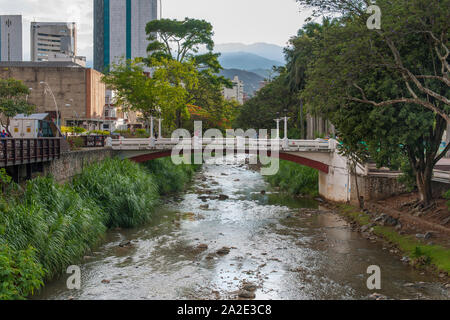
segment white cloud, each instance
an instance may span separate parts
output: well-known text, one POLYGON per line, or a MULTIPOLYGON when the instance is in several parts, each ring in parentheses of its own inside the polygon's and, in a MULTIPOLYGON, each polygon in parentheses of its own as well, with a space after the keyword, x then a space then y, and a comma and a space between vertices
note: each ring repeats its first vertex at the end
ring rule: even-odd
MULTIPOLYGON (((240 42, 245 43, 266 42, 281 45, 285 45, 289 38, 294 35, 303 24, 308 12, 300 12, 295 0, 163 0, 163 18, 182 19, 188 17, 205 19, 213 24, 215 32, 214 41, 218 43, 240 42)), ((76 22, 78 26, 78 54, 86 56, 89 61, 93 59, 93 0, 0 0, 0 14, 22 14, 24 26, 24 59, 29 59, 30 35, 30 21, 71 22, 76 22)))

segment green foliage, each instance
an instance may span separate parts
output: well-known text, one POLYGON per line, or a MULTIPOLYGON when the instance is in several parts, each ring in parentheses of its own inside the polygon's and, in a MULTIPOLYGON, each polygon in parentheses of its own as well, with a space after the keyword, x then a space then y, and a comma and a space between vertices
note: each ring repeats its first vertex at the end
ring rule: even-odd
POLYGON ((447 203, 447 205, 450 211, 450 191, 449 189, 445 194, 444 192, 444 198, 447 200, 449 200, 447 203))
POLYGON ((138 165, 127 160, 124 161, 109 159, 101 163, 93 165, 87 168, 78 176, 73 181, 74 188, 84 199, 92 199, 102 212, 108 213, 104 217, 103 223, 109 228, 118 227, 130 228, 141 225, 148 221, 158 203, 158 194, 157 183, 154 177, 149 173, 138 165))
POLYGON ((159 193, 164 195, 176 192, 183 190, 186 184, 191 180, 193 175, 195 171, 199 169, 199 166, 195 165, 184 165, 186 164, 177 165, 173 164, 170 158, 164 158, 147 162, 143 164, 145 168, 151 172, 156 179, 158 186, 159 193))
POLYGON ((146 50, 152 54, 152 56, 157 58, 164 57, 170 59, 174 58, 178 61, 183 61, 190 58, 199 51, 201 45, 206 45, 206 49, 210 52, 214 49, 214 43, 212 39, 214 34, 212 26, 208 21, 186 18, 182 21, 167 19, 154 20, 149 22, 146 27, 146 31, 148 38, 151 42, 146 50), (177 48, 177 51, 173 52, 173 47, 177 48))
POLYGON ((281 190, 293 195, 301 195, 318 196, 318 182, 319 176, 317 170, 290 162, 282 160, 280 160, 280 165, 279 172, 275 175, 265 177, 272 187, 279 187, 281 190))
POLYGON ((286 70, 283 69, 278 77, 257 92, 255 96, 249 100, 241 107, 239 115, 236 120, 235 127, 246 129, 252 128, 255 129, 276 129, 276 123, 274 119, 286 116, 290 117, 288 127, 299 130, 301 127, 300 119, 305 119, 305 114, 300 115, 300 101, 297 95, 293 94, 287 84, 287 77, 286 70))
POLYGON ((196 167, 192 166, 174 166, 170 159, 159 160, 155 163, 147 163, 145 167, 126 160, 110 159, 86 168, 82 174, 75 178, 72 184, 59 185, 50 178, 38 178, 28 182, 25 191, 19 196, 0 197, 0 298, 11 299, 26 298, 42 285, 43 280, 55 277, 69 265, 76 263, 92 248, 99 243, 108 228, 119 227, 135 227, 148 221, 159 202, 159 191, 163 193, 180 191, 190 179, 196 167))
POLYGON ((20 300, 31 295, 43 285, 44 270, 40 264, 36 262, 35 251, 32 247, 22 250, 17 251, 10 248, 8 245, 0 244, 0 301, 5 300, 20 300))
POLYGON ((4 226, 4 231, 0 235, 0 243, 8 244, 13 250, 25 250, 30 246, 35 247, 38 260, 46 270, 46 277, 51 278, 61 271, 68 265, 81 258, 86 251, 95 244, 106 229, 102 223, 104 215, 91 199, 83 198, 68 185, 62 186, 58 185, 49 178, 38 178, 28 182, 24 195, 18 199, 12 199, 9 208, 0 215, 0 226, 4 226))
POLYGON ((28 103, 26 97, 30 92, 29 88, 24 85, 22 81, 14 79, 0 79, 0 114, 3 114, 6 118, 6 123, 2 123, 2 119, 0 116, 0 123, 8 130, 10 118, 22 113, 29 114, 33 112, 36 107, 28 103))
POLYGON ((105 136, 109 136, 110 134, 110 132, 109 131, 101 130, 93 130, 88 132, 88 135, 94 135, 105 136))
POLYGON ((78 137, 72 136, 70 137, 68 137, 67 140, 70 146, 71 150, 75 150, 83 148, 85 145, 84 139, 82 137, 78 137))

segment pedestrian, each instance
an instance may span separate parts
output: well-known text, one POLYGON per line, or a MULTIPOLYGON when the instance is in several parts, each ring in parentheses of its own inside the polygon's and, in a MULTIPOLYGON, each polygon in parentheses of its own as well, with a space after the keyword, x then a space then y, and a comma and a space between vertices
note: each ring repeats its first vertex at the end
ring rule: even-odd
POLYGON ((0 134, 1 139, 2 138, 6 138, 7 136, 7 135, 4 129, 3 129, 1 133, 0 134))
POLYGON ((39 128, 38 135, 39 138, 42 138, 43 136, 42 128, 39 128))

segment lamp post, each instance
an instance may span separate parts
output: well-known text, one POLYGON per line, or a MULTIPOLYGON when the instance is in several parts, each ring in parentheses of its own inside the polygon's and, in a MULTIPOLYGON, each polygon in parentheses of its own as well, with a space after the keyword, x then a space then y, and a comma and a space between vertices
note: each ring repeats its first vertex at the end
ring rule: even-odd
POLYGON ((44 85, 44 94, 50 93, 54 101, 55 106, 56 110, 56 117, 57 115, 56 121, 56 125, 60 130, 59 121, 59 111, 55 96, 54 95, 48 83, 44 81, 41 81, 40 84, 43 85, 44 85))
POLYGON ((282 119, 276 119, 273 121, 276 121, 277 125, 277 134, 276 139, 279 139, 280 137, 280 123, 282 119))
POLYGON ((288 120, 291 118, 287 117, 287 111, 289 111, 285 109, 284 111, 286 115, 283 119, 284 121, 284 147, 287 148, 288 148, 288 130, 288 120))

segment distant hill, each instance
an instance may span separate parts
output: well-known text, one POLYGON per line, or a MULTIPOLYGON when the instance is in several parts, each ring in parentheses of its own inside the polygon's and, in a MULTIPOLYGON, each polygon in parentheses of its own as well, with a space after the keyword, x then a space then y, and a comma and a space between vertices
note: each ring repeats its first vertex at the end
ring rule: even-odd
POLYGON ((265 43, 256 43, 248 45, 240 43, 228 43, 224 44, 218 44, 214 47, 216 52, 226 53, 235 52, 243 52, 255 54, 264 58, 282 63, 285 61, 283 50, 283 47, 277 45, 265 43))
POLYGON ((220 56, 219 60, 222 66, 226 69, 239 69, 248 71, 262 69, 267 70, 271 70, 273 66, 280 66, 284 63, 275 60, 271 60, 251 53, 241 52, 230 52, 228 53, 224 53, 220 56))
POLYGON ((255 92, 260 88, 260 82, 264 80, 264 78, 255 73, 243 70, 237 69, 223 69, 220 74, 226 78, 233 80, 236 75, 244 82, 244 92, 248 94, 249 96, 253 96, 255 92))

